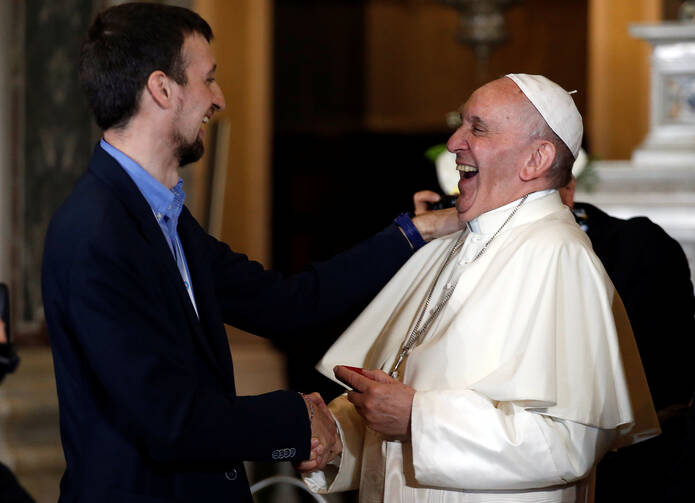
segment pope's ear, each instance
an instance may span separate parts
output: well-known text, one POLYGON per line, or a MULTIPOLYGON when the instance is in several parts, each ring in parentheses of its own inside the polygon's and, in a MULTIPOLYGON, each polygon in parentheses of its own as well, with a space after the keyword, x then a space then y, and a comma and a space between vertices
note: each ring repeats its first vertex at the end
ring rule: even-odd
POLYGON ((172 98, 172 94, 171 81, 163 71, 158 70, 151 73, 146 82, 146 90, 152 98, 153 101, 163 108, 169 108, 173 105, 172 98))
POLYGON ((551 142, 546 140, 541 140, 536 142, 535 147, 528 159, 526 164, 521 171, 520 176, 523 181, 529 181, 543 177, 546 175, 553 163, 556 153, 555 145, 551 142))

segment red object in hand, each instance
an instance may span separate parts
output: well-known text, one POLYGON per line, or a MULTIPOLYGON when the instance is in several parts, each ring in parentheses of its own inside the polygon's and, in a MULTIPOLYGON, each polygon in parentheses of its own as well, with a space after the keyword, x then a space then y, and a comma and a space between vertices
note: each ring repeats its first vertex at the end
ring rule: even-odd
MULTIPOLYGON (((369 376, 366 375, 364 369, 358 367, 343 365, 343 367, 347 368, 347 369, 357 373, 369 379, 369 376)), ((349 388, 355 391, 359 391, 354 389, 347 381, 339 376, 336 376, 336 378, 349 388)))
POLYGON ((369 378, 369 376, 367 376, 363 368, 362 368, 351 366, 344 365, 344 367, 365 377, 369 378))

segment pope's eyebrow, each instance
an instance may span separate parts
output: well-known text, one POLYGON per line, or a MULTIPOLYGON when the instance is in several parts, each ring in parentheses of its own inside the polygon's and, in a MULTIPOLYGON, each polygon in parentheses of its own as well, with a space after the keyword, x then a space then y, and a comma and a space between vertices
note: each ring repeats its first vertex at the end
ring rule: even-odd
POLYGON ((216 62, 212 67, 207 73, 208 76, 212 76, 215 73, 217 66, 216 62))
POLYGON ((486 122, 478 116, 472 116, 470 120, 473 126, 483 129, 488 129, 488 126, 486 122))

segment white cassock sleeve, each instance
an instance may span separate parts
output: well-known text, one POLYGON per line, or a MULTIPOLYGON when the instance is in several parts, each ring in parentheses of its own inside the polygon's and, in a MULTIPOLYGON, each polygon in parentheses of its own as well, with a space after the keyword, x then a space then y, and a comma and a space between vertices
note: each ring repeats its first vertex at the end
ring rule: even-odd
POLYGON ((595 463, 612 446, 617 434, 615 430, 597 428, 528 411, 512 402, 495 402, 473 390, 436 390, 416 393, 413 401, 411 432, 414 470, 417 481, 422 485, 444 488, 474 490, 506 490, 538 488, 568 483, 586 477, 595 463))
MULTIPOLYGON (((614 444, 617 431, 592 427, 531 412, 510 402, 494 402, 472 390, 416 392, 413 404, 411 432, 413 459, 416 480, 420 485, 450 489, 481 490, 511 490, 530 489, 565 484, 587 477, 595 462, 614 444)), ((315 492, 338 492, 359 488, 365 424, 344 395, 330 403, 331 410, 337 422, 344 448, 342 455, 324 469, 304 476, 305 483, 315 492)))

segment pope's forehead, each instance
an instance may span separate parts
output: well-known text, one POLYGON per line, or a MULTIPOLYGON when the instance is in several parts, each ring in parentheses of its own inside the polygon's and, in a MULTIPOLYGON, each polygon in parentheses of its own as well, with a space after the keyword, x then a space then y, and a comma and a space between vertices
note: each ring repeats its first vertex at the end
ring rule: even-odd
POLYGON ((462 112, 469 111, 474 108, 476 112, 483 111, 490 113, 495 111, 519 114, 529 111, 533 107, 519 87, 510 78, 504 77, 485 84, 472 93, 472 94, 462 107, 462 112))

